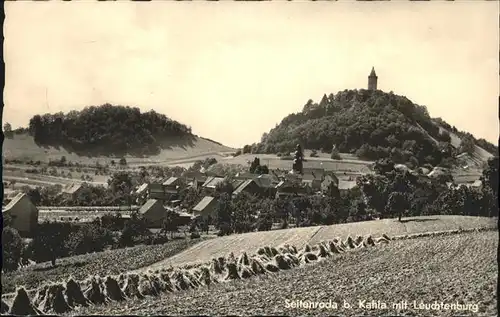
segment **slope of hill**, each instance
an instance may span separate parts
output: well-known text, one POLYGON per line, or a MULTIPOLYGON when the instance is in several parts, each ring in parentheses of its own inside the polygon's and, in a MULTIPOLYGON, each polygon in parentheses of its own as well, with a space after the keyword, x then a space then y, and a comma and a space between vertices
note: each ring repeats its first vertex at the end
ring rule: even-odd
MULTIPOLYGON (((458 158, 462 164, 471 167, 481 167, 489 159, 494 156, 493 154, 480 147, 476 144, 474 144, 474 150, 471 154, 465 153, 459 154, 458 158)), ((446 129, 438 124, 441 133, 445 132, 450 135, 450 143, 455 149, 459 149, 462 144, 462 140, 457 134, 450 130, 446 129)))
POLYGON ((126 306, 121 302, 113 302, 108 305, 85 308, 78 314, 187 315, 291 315, 341 315, 350 316, 373 315, 444 316, 495 316, 497 303, 495 290, 498 271, 496 260, 496 250, 498 246, 498 233, 490 232, 464 233, 441 237, 427 237, 411 240, 394 241, 388 244, 335 255, 320 262, 306 265, 302 268, 282 271, 264 276, 201 287, 195 291, 186 291, 170 293, 156 297, 128 300, 126 306), (338 303, 338 308, 325 306, 310 307, 311 302, 328 303, 332 301, 338 303), (430 305, 437 302, 438 308, 424 309, 421 304, 430 305), (349 308, 343 307, 344 300, 351 304, 349 308), (407 306, 392 306, 407 301, 407 306), (382 307, 378 302, 383 302, 387 308, 382 307), (448 304, 443 308, 440 303, 448 304))
POLYGON ((15 131, 6 131, 6 139, 4 145, 4 153, 6 158, 11 158, 46 161, 49 157, 59 159, 63 156, 74 161, 78 161, 83 157, 132 157, 156 161, 163 161, 174 158, 178 159, 206 153, 223 152, 232 150, 219 143, 193 135, 189 127, 152 110, 142 113, 136 108, 106 104, 97 107, 93 106, 87 107, 80 111, 72 111, 65 114, 61 112, 53 114, 34 115, 30 121, 28 129, 19 129, 15 131))
MULTIPOLYGON (((274 128, 264 134, 260 143, 256 145, 258 151, 264 153, 283 152, 293 150, 296 144, 301 144, 303 148, 321 150, 329 152, 334 146, 339 152, 352 153, 363 159, 372 160, 389 157, 397 163, 421 166, 426 163, 437 165, 444 159, 451 158, 453 154, 446 150, 446 143, 455 142, 448 133, 439 127, 430 116, 425 106, 419 106, 405 97, 379 91, 362 90, 346 90, 328 96, 325 94, 319 104, 309 100, 301 112, 288 115, 274 128)), ((484 160, 486 151, 479 149, 478 154, 484 160)))
MULTIPOLYGON (((50 146, 45 147, 37 145, 32 137, 26 133, 21 134, 14 134, 13 138, 5 138, 3 145, 3 157, 8 160, 35 161, 47 162, 51 160, 60 160, 62 156, 66 157, 67 161, 78 162, 84 164, 92 164, 98 161, 102 164, 110 163, 111 159, 118 163, 119 157, 107 156, 86 156, 75 153, 71 153, 62 147, 57 148, 50 146)), ((206 139, 195 136, 188 141, 184 142, 178 138, 172 138, 168 147, 169 140, 164 140, 165 148, 161 150, 158 154, 144 157, 129 155, 125 156, 129 165, 133 164, 150 163, 167 163, 170 161, 193 158, 202 159, 207 156, 213 156, 219 153, 225 153, 234 152, 234 149, 215 143, 206 139)))
POLYGON ((277 246, 286 243, 301 247, 308 243, 312 244, 338 236, 344 238, 351 236, 371 234, 375 236, 385 233, 391 235, 409 234, 433 231, 440 231, 462 229, 485 228, 497 228, 497 219, 482 217, 458 216, 423 216, 403 219, 402 223, 394 219, 386 219, 325 226, 310 227, 247 233, 216 238, 202 242, 172 257, 143 269, 154 269, 165 266, 208 261, 214 257, 224 256, 232 252, 254 252, 261 246, 277 246))

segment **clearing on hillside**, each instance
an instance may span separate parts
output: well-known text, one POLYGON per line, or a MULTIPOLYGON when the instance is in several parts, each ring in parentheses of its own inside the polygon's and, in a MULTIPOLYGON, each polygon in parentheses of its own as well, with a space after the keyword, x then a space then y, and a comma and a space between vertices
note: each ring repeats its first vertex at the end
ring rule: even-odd
POLYGON ((496 316, 497 301, 495 289, 498 270, 495 251, 498 247, 498 232, 490 232, 464 233, 436 238, 428 237, 411 240, 400 240, 375 248, 363 248, 358 251, 340 254, 330 259, 300 268, 238 282, 222 283, 209 288, 203 287, 195 291, 179 292, 141 300, 129 300, 126 306, 115 302, 105 306, 85 308, 77 314, 87 314, 178 315, 300 315, 391 315, 430 316, 496 316), (297 301, 332 302, 339 303, 337 308, 306 308, 297 301), (420 303, 431 304, 435 302, 455 305, 455 309, 419 309, 420 303), (344 300, 351 304, 351 309, 342 308, 344 300), (407 306, 392 306, 405 301, 407 306), (373 299, 376 305, 368 306, 373 299), (457 303, 464 305, 460 311, 457 303))
MULTIPOLYGON (((74 153, 70 153, 61 147, 57 148, 51 147, 47 148, 38 146, 34 141, 33 137, 25 133, 21 134, 15 134, 13 138, 5 138, 3 145, 3 151, 5 159, 15 159, 27 161, 36 161, 47 162, 50 160, 59 160, 62 156, 66 157, 67 161, 76 162, 83 164, 92 164, 98 161, 102 164, 108 164, 113 160, 117 161, 121 158, 111 157, 92 157, 80 156, 74 153)), ((234 152, 236 150, 199 137, 194 137, 193 141, 183 143, 181 138, 172 139, 171 145, 165 144, 168 148, 161 151, 160 154, 144 158, 138 157, 126 157, 128 164, 155 163, 165 163, 171 160, 176 160, 193 158, 202 159, 222 153, 234 152)))
POLYGON ((313 244, 339 236, 344 238, 348 236, 365 235, 371 234, 375 236, 386 233, 391 236, 396 235, 434 231, 481 228, 497 228, 497 219, 482 217, 458 216, 420 216, 422 217, 403 218, 401 223, 395 219, 387 219, 325 226, 308 227, 289 229, 247 233, 215 238, 198 244, 168 259, 144 268, 144 270, 170 266, 209 261, 214 257, 224 256, 232 252, 236 254, 243 251, 254 253, 259 247, 266 246, 276 247, 286 243, 301 247, 307 244, 313 244))

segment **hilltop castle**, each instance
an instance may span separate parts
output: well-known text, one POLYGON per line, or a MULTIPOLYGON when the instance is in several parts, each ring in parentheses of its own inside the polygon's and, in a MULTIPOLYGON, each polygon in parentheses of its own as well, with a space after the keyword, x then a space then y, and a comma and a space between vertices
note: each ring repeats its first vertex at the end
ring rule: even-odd
POLYGON ((370 74, 368 77, 368 90, 377 90, 377 80, 378 78, 375 72, 374 68, 373 66, 370 74))

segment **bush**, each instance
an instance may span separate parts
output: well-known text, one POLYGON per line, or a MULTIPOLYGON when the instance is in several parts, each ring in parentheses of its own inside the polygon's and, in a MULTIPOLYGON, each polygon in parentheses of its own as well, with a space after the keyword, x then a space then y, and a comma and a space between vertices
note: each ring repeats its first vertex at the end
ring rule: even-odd
POLYGON ((310 157, 318 157, 318 155, 317 150, 312 150, 311 155, 310 153, 310 157))
POLYGON ((142 236, 147 236, 151 234, 149 230, 145 221, 137 216, 138 215, 133 214, 130 220, 126 222, 119 239, 119 246, 129 246, 134 245, 134 240, 142 236))
POLYGON ((199 232, 195 231, 193 232, 191 232, 190 238, 193 239, 199 239, 201 237, 199 232))
POLYGON ((102 251, 108 246, 113 245, 114 240, 111 231, 98 225, 98 224, 93 223, 82 226, 75 234, 71 235, 67 241, 65 246, 69 251, 70 255, 75 255, 102 251))
POLYGON ((22 239, 17 230, 13 228, 9 227, 5 227, 2 231, 2 261, 3 265, 2 268, 7 271, 12 271, 17 269, 19 261, 20 261, 23 248, 23 244, 22 239))
POLYGON ((339 153, 338 150, 334 149, 333 149, 331 153, 331 159, 338 160, 342 159, 341 158, 339 153))
POLYGON ((46 221, 38 225, 33 242, 33 260, 37 262, 51 261, 54 266, 57 258, 58 258, 67 256, 69 252, 65 244, 78 230, 78 225, 67 222, 50 222, 46 221))

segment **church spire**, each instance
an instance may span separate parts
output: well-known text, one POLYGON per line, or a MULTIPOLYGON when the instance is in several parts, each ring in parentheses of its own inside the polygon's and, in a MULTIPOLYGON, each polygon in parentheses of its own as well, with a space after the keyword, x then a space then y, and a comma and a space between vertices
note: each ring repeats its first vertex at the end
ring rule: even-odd
POLYGON ((377 77, 376 73, 375 72, 374 68, 373 66, 371 72, 369 76, 372 77, 377 77))

